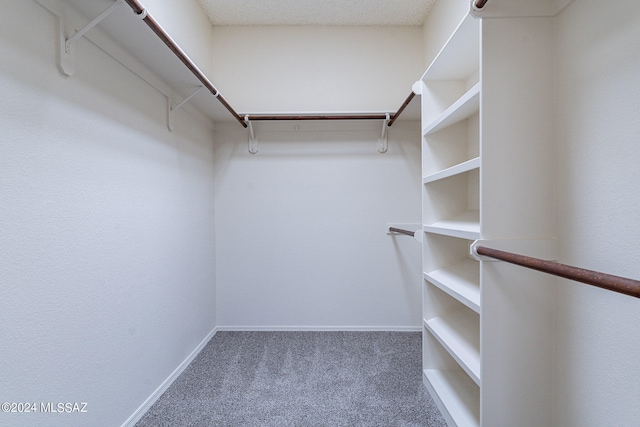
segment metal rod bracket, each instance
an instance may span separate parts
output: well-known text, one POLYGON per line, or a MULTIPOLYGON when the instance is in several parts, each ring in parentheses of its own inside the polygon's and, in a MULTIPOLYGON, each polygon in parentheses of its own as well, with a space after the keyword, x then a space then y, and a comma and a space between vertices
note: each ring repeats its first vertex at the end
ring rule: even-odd
POLYGON ((259 149, 258 148, 258 142, 255 136, 255 134, 252 122, 249 120, 249 116, 245 114, 244 120, 249 130, 248 146, 248 150, 250 154, 257 154, 259 149))
POLYGON ((168 127, 170 131, 174 130, 175 115, 174 111, 181 107, 205 87, 203 86, 198 86, 198 88, 177 105, 173 106, 172 96, 169 97, 168 102, 168 127))
POLYGON ((172 111, 179 108, 187 102, 194 96, 202 89, 204 88, 203 86, 199 86, 199 87, 181 102, 175 106, 170 108, 172 111))
POLYGON ((99 15, 81 29, 79 30, 65 42, 65 52, 69 52, 73 44, 81 37, 86 33, 97 25, 112 12, 115 8, 123 0, 117 0, 99 15))
POLYGON ((76 31, 72 36, 67 38, 66 35, 70 31, 68 19, 66 15, 60 16, 59 29, 59 67, 62 72, 68 76, 72 76, 75 72, 76 54, 75 45, 77 40, 97 25, 110 14, 115 10, 115 8, 124 0, 117 0, 81 29, 76 31))
POLYGON ((378 148, 378 152, 381 153, 386 153, 388 149, 388 141, 387 126, 389 122, 390 118, 390 115, 391 114, 387 113, 385 119, 383 120, 382 127, 381 136, 379 140, 378 148))

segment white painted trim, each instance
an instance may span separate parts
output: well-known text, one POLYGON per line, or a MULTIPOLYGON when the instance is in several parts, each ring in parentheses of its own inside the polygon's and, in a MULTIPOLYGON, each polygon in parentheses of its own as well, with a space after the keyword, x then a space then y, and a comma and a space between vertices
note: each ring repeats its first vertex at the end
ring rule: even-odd
POLYGON ((169 387, 181 374, 220 329, 216 327, 209 333, 187 357, 169 376, 123 424, 122 427, 133 427, 169 387))
POLYGON ((220 332, 223 331, 338 331, 383 332, 419 332, 422 330, 421 326, 336 326, 218 326, 216 330, 220 332))

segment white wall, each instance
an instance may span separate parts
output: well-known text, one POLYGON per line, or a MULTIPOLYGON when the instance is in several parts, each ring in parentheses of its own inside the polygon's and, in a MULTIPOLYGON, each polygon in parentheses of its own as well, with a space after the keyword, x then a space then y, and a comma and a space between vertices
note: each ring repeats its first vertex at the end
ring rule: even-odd
MULTIPOLYGON (((221 328, 385 329, 417 329, 420 324, 421 285, 420 246, 410 236, 392 238, 385 233, 387 223, 420 223, 420 123, 396 123, 390 130, 389 153, 376 152, 382 123, 333 122, 255 123, 261 151, 255 156, 247 153, 247 132, 234 125, 216 127, 216 203, 218 323, 221 328)), ((423 74, 422 28, 326 27, 215 27, 213 31, 213 72, 222 92, 240 112, 368 111, 395 111, 411 91, 411 85, 423 74)))
POLYGON ((420 325, 421 287, 420 245, 410 236, 392 237, 386 234, 387 223, 414 223, 417 228, 420 221, 420 131, 418 122, 396 122, 389 132, 389 152, 379 154, 376 147, 381 124, 355 122, 335 124, 300 122, 293 124, 257 123, 256 128, 260 151, 254 156, 247 152, 247 131, 237 131, 237 126, 216 129, 216 234, 217 256, 218 324, 220 328, 279 329, 418 329, 420 325))
MULTIPOLYGON (((572 3, 557 19, 557 63, 558 231, 560 260, 567 263, 636 279, 640 278, 637 243, 640 238, 640 171, 638 167, 640 156, 640 4, 635 0, 604 2, 580 0, 572 3)), ((555 426, 640 426, 640 300, 568 281, 558 283, 556 315, 555 426)))
POLYGON ((213 77, 212 68, 212 46, 211 42, 213 29, 209 20, 202 10, 197 0, 182 0, 178 2, 174 0, 145 0, 140 3, 147 9, 149 13, 212 82, 219 89, 217 80, 213 77))
POLYGON ((425 58, 424 71, 437 55, 443 46, 464 17, 470 11, 470 0, 440 0, 435 3, 423 26, 424 47, 423 56, 425 58))
POLYGON ((2 293, 0 300, 0 362, 2 402, 88 402, 86 414, 0 414, 1 425, 121 425, 215 328, 215 267, 212 135, 208 127, 181 113, 173 133, 166 129, 166 99, 85 40, 79 40, 77 72, 73 78, 64 78, 57 69, 55 58, 56 21, 50 13, 33 1, 0 0, 0 130, 0 286, 2 293))
POLYGON ((239 112, 356 111, 395 111, 409 94, 413 83, 419 79, 424 70, 422 54, 422 31, 420 27, 250 27, 213 27, 213 75, 223 94, 239 112))

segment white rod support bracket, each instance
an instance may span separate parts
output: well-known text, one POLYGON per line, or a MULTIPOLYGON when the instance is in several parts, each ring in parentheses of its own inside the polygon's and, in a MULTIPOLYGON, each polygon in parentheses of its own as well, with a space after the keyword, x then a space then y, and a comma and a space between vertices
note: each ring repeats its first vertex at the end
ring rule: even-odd
POLYGON ((67 76, 71 76, 75 74, 75 62, 76 64, 75 44, 67 45, 67 40, 66 35, 68 27, 70 26, 68 17, 66 12, 58 16, 58 45, 57 60, 60 71, 67 76))
POLYGON ((123 0, 117 0, 94 19, 82 28, 74 33, 71 37, 67 38, 66 34, 74 30, 70 26, 68 18, 66 14, 59 16, 59 51, 58 64, 61 71, 68 76, 72 76, 75 72, 76 53, 75 44, 77 40, 97 25, 113 11, 123 0))
POLYGON ((203 86, 199 86, 196 90, 187 97, 181 102, 175 106, 170 108, 172 111, 177 109, 179 108, 187 102, 193 97, 202 89, 204 88, 203 86))
POLYGON ((147 16, 148 12, 146 8, 144 8, 140 13, 136 14, 141 20, 144 20, 147 16))
POLYGON ((257 154, 258 152, 258 142, 255 136, 255 134, 252 122, 249 120, 249 116, 245 114, 244 120, 246 124, 247 122, 249 132, 248 145, 248 150, 250 154, 257 154))
POLYGON ((482 17, 482 14, 484 7, 480 8, 476 5, 477 1, 478 0, 470 0, 470 14, 475 17, 478 18, 482 17))
POLYGON ((173 107, 172 96, 169 97, 168 102, 168 127, 171 132, 174 128, 174 119, 175 115, 174 111, 178 109, 196 95, 200 90, 204 88, 203 86, 198 86, 198 88, 182 101, 173 107))
POLYGON ((68 53, 75 42, 86 33, 98 24, 112 12, 115 8, 123 0, 116 0, 115 2, 99 15, 84 27, 76 32, 73 36, 66 40, 65 45, 65 52, 68 53))
POLYGON ((496 260, 496 259, 479 255, 477 252, 477 247, 482 245, 482 243, 486 245, 486 241, 480 240, 476 240, 470 245, 469 249, 469 253, 471 257, 477 261, 496 262, 499 260, 496 260))
POLYGON ((388 149, 388 138, 387 131, 388 123, 390 119, 390 115, 388 112, 385 119, 383 120, 382 127, 381 135, 378 146, 378 152, 381 153, 386 153, 388 149))
POLYGON ((412 86, 412 91, 414 94, 419 96, 422 95, 422 91, 423 83, 421 80, 417 80, 412 86))

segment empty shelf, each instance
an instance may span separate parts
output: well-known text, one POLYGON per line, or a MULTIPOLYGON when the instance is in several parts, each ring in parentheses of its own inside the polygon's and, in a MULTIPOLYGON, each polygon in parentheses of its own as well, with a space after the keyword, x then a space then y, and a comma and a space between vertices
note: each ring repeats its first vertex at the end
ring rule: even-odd
POLYGON ((479 262, 470 259, 466 259, 458 263, 433 271, 424 274, 425 279, 476 312, 480 310, 479 262))
POLYGON ((480 83, 477 83, 461 97, 434 120, 423 130, 423 135, 428 135, 434 133, 469 117, 479 111, 480 87, 480 83))
POLYGON ((480 385, 480 363, 479 340, 479 320, 477 314, 465 308, 465 309, 430 319, 425 321, 425 326, 431 333, 445 348, 460 365, 469 376, 473 379, 476 384, 480 385))
POLYGON ((434 173, 423 178, 423 183, 425 184, 443 179, 470 171, 476 169, 480 168, 480 159, 481 158, 477 157, 464 162, 453 166, 438 172, 434 173))
POLYGON ((424 231, 444 235, 472 240, 476 240, 480 238, 480 232, 479 211, 468 211, 451 218, 444 219, 432 224, 423 226, 424 231))
POLYGON ((479 405, 480 401, 479 392, 479 387, 474 384, 464 372, 460 371, 447 371, 428 369, 423 372, 425 385, 441 410, 449 423, 460 426, 480 426, 480 410, 479 405))

